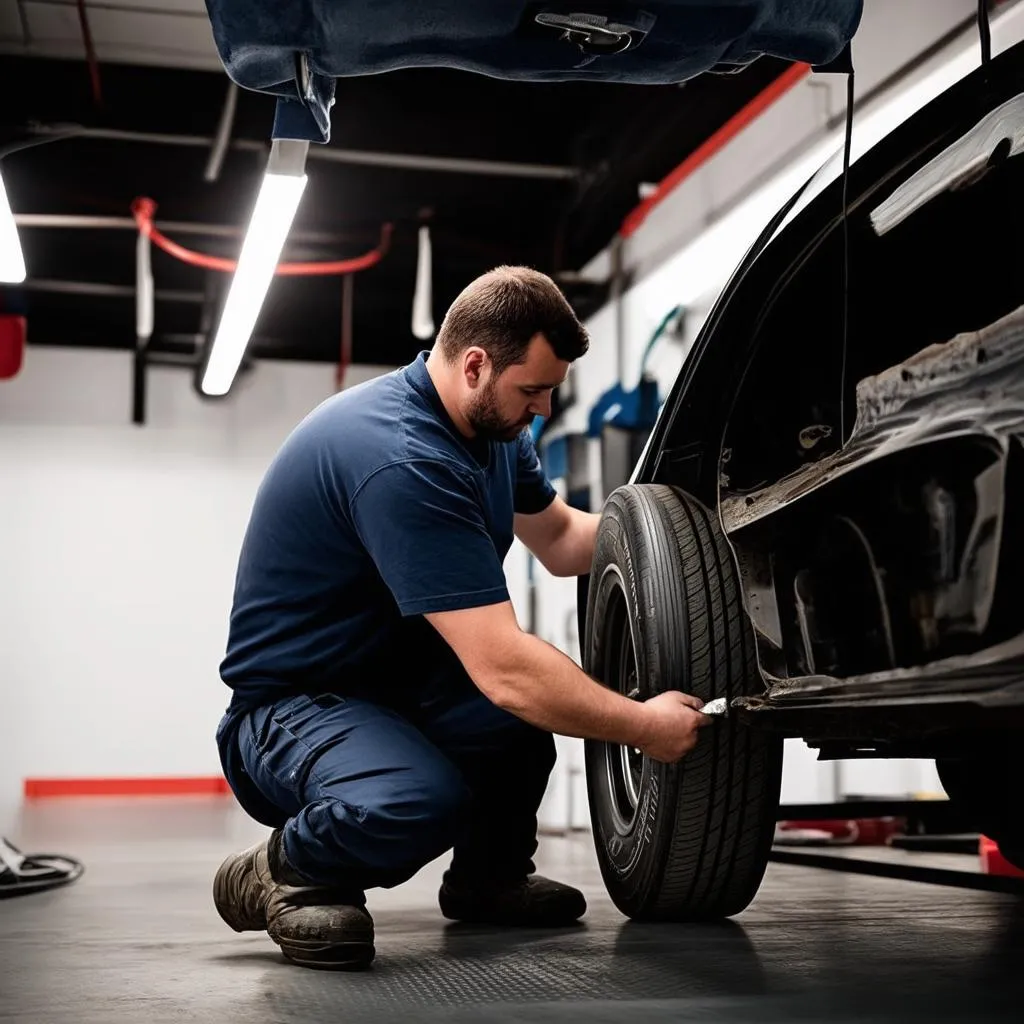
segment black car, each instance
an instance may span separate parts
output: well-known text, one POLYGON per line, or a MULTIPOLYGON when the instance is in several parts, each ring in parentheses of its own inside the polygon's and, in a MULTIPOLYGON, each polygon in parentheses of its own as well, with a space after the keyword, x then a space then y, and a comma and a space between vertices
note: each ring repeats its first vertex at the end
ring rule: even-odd
POLYGON ((1024 334, 1024 45, 1017 45, 972 72, 827 181, 814 177, 777 215, 738 267, 699 333, 630 482, 607 498, 586 596, 582 661, 594 678, 640 700, 670 688, 728 701, 729 714, 702 731, 696 750, 676 766, 655 763, 628 749, 588 741, 586 763, 595 842, 605 881, 616 906, 633 918, 679 920, 728 916, 745 908, 760 886, 777 822, 784 737, 800 737, 826 757, 934 757, 946 790, 1010 859, 1024 868, 1024 814, 1017 788, 1024 764, 1024 598, 1024 334))

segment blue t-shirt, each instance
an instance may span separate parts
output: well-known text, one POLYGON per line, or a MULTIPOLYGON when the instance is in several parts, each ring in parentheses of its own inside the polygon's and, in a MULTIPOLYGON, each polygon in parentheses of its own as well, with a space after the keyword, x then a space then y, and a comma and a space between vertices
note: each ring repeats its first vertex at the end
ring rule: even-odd
POLYGON ((423 614, 486 605, 509 600, 502 563, 513 541, 513 513, 537 514, 549 505, 555 493, 543 472, 528 429, 510 443, 463 438, 447 414, 426 369, 424 352, 413 364, 330 397, 299 424, 277 454, 259 488, 241 550, 222 679, 234 692, 232 707, 252 707, 294 692, 357 694, 414 691, 417 679, 455 657, 423 614))

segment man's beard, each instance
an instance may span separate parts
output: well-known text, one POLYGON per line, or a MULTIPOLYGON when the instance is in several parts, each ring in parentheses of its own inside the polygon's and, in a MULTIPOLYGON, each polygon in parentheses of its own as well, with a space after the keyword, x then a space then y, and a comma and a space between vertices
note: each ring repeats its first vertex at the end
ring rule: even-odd
POLYGON ((492 440, 507 442, 514 440, 528 424, 524 422, 510 423, 502 417, 498 408, 493 381, 489 381, 467 414, 467 420, 477 436, 488 441, 492 440))

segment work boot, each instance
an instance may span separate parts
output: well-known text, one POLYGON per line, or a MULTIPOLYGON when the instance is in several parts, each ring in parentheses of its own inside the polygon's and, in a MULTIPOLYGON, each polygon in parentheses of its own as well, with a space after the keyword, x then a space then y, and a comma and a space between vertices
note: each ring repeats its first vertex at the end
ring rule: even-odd
POLYGON ((235 931, 266 930, 288 960, 304 966, 333 969, 358 969, 368 966, 375 956, 373 921, 365 907, 353 905, 328 888, 312 886, 302 880, 284 859, 278 831, 269 838, 241 853, 230 856, 222 863, 215 876, 213 889, 214 903, 222 919, 235 931))
POLYGON ((578 920, 586 911, 586 902, 582 892, 572 887, 534 874, 522 882, 508 886, 495 887, 461 884, 456 880, 445 879, 439 893, 439 902, 442 913, 448 919, 472 923, 514 926, 553 927, 570 925, 578 920))

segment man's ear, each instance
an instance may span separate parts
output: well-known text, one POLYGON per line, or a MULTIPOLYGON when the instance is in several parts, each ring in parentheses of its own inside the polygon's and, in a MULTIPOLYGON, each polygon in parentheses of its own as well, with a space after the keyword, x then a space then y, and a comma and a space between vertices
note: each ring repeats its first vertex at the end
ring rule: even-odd
POLYGON ((468 385, 473 388, 478 387, 482 381, 482 373, 488 362, 488 355, 481 347, 471 346, 465 352, 463 358, 463 372, 468 385))

